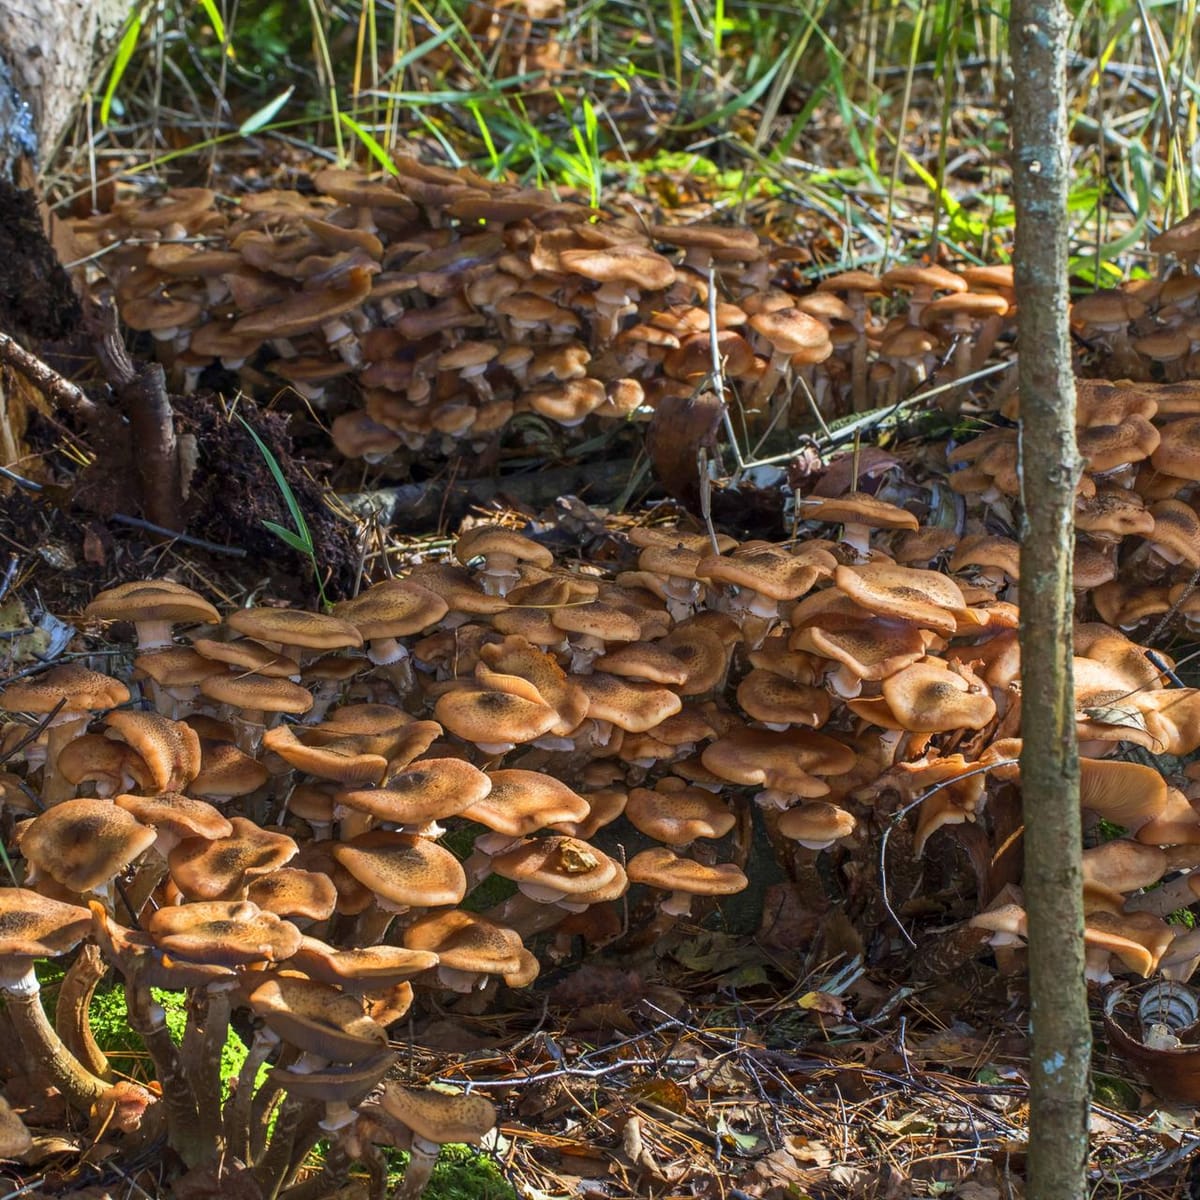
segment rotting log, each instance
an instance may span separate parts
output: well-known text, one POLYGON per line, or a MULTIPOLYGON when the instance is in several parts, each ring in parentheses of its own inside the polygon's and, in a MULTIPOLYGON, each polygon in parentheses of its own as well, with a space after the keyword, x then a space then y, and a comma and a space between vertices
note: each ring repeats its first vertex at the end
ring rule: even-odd
POLYGON ((1085 979, 1079 778, 1072 663, 1074 495, 1081 468, 1075 437, 1075 394, 1068 326, 1068 177, 1065 89, 1067 10, 1061 0, 1013 0, 1009 42, 1014 66, 1013 171, 1016 212, 1015 281, 1018 309, 1021 477, 1024 503, 1020 571, 1023 748, 1021 766, 1024 818, 1024 893, 1029 922, 1031 1051, 1029 1175, 1027 1193, 1031 1200, 1081 1200, 1086 1194, 1088 1079, 1091 1040, 1085 979))

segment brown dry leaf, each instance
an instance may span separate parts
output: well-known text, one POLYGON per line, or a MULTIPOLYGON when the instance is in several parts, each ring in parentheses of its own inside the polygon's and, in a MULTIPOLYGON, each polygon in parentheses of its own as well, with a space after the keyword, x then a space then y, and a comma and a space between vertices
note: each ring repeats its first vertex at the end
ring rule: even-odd
POLYGON ((633 1104, 650 1103, 678 1114, 686 1113, 688 1106, 687 1094, 681 1086, 673 1080, 659 1078, 642 1081, 629 1089, 628 1095, 633 1104))
POLYGON ((761 922, 757 937, 758 942, 765 947, 795 953, 798 947, 807 946, 812 940, 820 925, 820 915, 814 911, 812 905, 806 903, 794 883, 787 882, 769 885, 764 895, 761 922))
POLYGON ((797 1006, 804 1010, 839 1019, 846 1013, 845 1004, 840 998, 834 995, 818 991, 812 991, 801 996, 797 1002, 797 1006))
POLYGON ((784 1139, 785 1148, 800 1162, 811 1163, 817 1166, 829 1166, 833 1161, 833 1153, 825 1142, 818 1140, 813 1140, 800 1136, 791 1136, 784 1139))

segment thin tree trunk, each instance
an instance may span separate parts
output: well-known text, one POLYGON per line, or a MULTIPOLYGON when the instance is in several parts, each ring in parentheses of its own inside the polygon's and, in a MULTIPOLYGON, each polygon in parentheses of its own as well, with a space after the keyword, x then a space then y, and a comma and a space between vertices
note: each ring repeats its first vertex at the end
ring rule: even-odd
POLYGON ((1072 664, 1074 492, 1081 468, 1075 438, 1075 399, 1067 315, 1068 180, 1065 87, 1067 12, 1062 0, 1013 0, 1009 38, 1014 70, 1013 132, 1016 227, 1015 278, 1018 308, 1021 457, 1024 515, 1020 580, 1023 748, 1021 762, 1025 833, 1024 890, 1028 915, 1031 1027, 1031 1099, 1028 1200, 1081 1200, 1086 1194, 1089 1059, 1091 1042, 1084 968, 1080 810, 1072 664))

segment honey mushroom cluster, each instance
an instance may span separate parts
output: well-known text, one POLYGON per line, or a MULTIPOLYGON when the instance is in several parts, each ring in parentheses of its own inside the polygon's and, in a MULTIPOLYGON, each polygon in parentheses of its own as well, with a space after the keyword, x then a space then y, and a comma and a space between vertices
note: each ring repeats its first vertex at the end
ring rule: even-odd
POLYGON ((580 202, 399 158, 394 176, 380 178, 329 167, 315 172, 312 192, 269 190, 220 201, 206 188, 176 188, 159 199, 130 198, 71 226, 87 287, 113 296, 127 326, 150 334, 188 391, 211 363, 239 372, 244 387, 277 390, 281 382, 330 412, 336 446, 345 456, 379 462, 402 448, 446 451, 456 444, 485 447, 516 413, 530 412, 562 427, 648 415, 665 396, 691 394, 712 371, 712 322, 730 398, 761 428, 803 379, 826 417, 894 401, 940 364, 942 377, 955 378, 985 361, 1011 327, 1012 282, 1009 268, 896 266, 879 277, 859 269, 833 275, 803 296, 775 283, 794 251, 763 243, 751 229, 710 225, 649 225, 633 216, 597 213, 580 202), (708 301, 710 269, 719 294, 708 301))
MULTIPOLYGON (((950 452, 949 486, 968 500, 961 527, 921 524, 936 511, 909 496, 908 509, 860 492, 797 499, 798 538, 785 545, 651 527, 628 529, 624 569, 562 565, 534 536, 483 523, 462 532, 450 561, 422 562, 322 614, 266 606, 221 613, 199 594, 166 579, 127 583, 96 596, 87 617, 131 624, 138 640, 127 681, 67 663, 8 684, 0 710, 20 716, 0 731, 14 773, 0 776, 22 886, 0 889, 11 969, 1 984, 31 1060, 82 1113, 119 1113, 131 1140, 159 1127, 193 1170, 218 1148, 272 1186, 292 1174, 317 1136, 333 1136, 348 1160, 371 1157, 377 1144, 411 1144, 428 1168, 436 1136, 395 1113, 438 1093, 396 1096, 387 1031, 423 988, 475 994, 532 983, 543 955, 562 962, 577 941, 598 948, 623 936, 622 904, 631 883, 655 899, 644 937, 743 889, 754 805, 777 853, 799 877, 831 849, 847 873, 861 872, 896 804, 921 800, 910 822, 912 854, 920 860, 932 838, 974 828, 990 864, 1010 839, 1021 721, 1016 544, 1000 535, 1015 496, 1012 432, 997 427, 950 452), (125 979, 131 1020, 156 1066, 162 1096, 115 1082, 88 1028, 89 997, 110 965, 125 979), (77 946, 55 1027, 38 1015, 33 957, 67 955, 77 946), (222 1100, 219 1056, 233 1011, 249 1012, 257 1030, 237 1086, 222 1100), (175 1047, 150 988, 187 991, 191 1033, 175 1047), (490 875, 512 881, 514 893, 480 914, 462 903, 490 875), (643 847, 626 860, 615 849, 635 836, 643 847)), ((1192 425, 1183 385, 1086 384, 1079 442, 1090 468, 1080 486, 1079 614, 1075 666, 1085 812, 1126 832, 1086 851, 1089 972, 1189 975, 1200 956, 1200 940, 1163 918, 1200 895, 1200 783, 1112 757, 1124 744, 1179 757, 1200 747, 1200 690, 1174 685, 1169 658, 1152 659, 1124 630, 1165 611, 1200 553, 1173 533, 1189 521, 1200 470, 1184 461, 1192 425), (1122 583, 1087 572, 1089 554, 1122 569, 1122 583), (1125 609, 1114 599, 1126 576, 1144 578, 1125 609), (1133 598, 1156 588, 1162 604, 1134 610, 1133 598)), ((1026 930, 1018 883, 979 866, 976 915, 936 941, 944 964, 991 946, 1009 963, 1026 930)), ((495 1117, 468 1097, 452 1097, 481 1119, 495 1117)))

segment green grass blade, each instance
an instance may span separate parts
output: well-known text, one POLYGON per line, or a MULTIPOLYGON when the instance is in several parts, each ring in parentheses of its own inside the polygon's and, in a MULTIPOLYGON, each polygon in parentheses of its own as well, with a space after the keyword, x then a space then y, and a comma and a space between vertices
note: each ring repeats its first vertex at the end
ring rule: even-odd
POLYGON ((103 95, 99 117, 102 125, 108 125, 112 104, 117 90, 136 49, 142 27, 142 19, 139 13, 134 12, 131 16, 120 41, 103 95))
POLYGON ((389 154, 373 135, 354 119, 344 112, 338 112, 338 118, 360 141, 374 160, 389 174, 394 175, 398 174, 389 154))
POLYGON ((222 17, 213 0, 200 0, 201 5, 219 42, 223 44, 227 41, 225 24, 222 17))
POLYGON ((273 119, 287 103, 295 92, 295 85, 291 85, 283 92, 254 113, 239 126, 238 133, 243 136, 249 136, 261 130, 270 124, 273 119))
POLYGON ((304 540, 308 548, 307 553, 312 553, 312 543, 311 534, 302 510, 274 454, 258 434, 242 416, 237 418, 255 443, 284 499, 297 534, 304 540))

